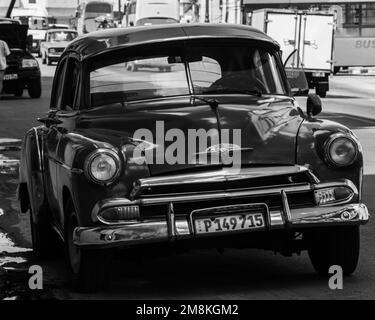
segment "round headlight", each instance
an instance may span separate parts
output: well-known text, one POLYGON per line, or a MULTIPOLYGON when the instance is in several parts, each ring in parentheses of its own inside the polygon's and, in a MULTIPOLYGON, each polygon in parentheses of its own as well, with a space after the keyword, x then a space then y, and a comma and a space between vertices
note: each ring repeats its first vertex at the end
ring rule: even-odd
POLYGON ((120 171, 120 160, 117 154, 110 150, 98 150, 93 153, 87 158, 85 167, 86 175, 97 183, 106 184, 113 182, 117 178, 120 171))
POLYGON ((351 165, 357 158, 358 152, 358 146, 356 142, 351 138, 345 135, 341 134, 336 134, 331 137, 328 142, 326 152, 329 162, 334 165, 339 167, 343 167, 351 165))

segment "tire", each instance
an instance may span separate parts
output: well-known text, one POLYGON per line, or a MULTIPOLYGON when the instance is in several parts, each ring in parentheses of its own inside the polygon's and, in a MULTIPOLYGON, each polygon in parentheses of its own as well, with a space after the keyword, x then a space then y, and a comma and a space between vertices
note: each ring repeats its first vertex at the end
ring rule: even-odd
POLYGON ((41 96, 41 80, 39 79, 36 80, 28 83, 27 88, 28 92, 30 97, 34 99, 42 97, 41 96))
POLYGON ((16 89, 15 93, 14 91, 14 96, 18 97, 22 97, 24 88, 22 87, 24 86, 19 85, 16 89))
POLYGON ((327 94, 327 91, 324 89, 319 88, 319 85, 317 85, 316 90, 316 94, 320 96, 321 98, 325 98, 327 94))
POLYGON ((358 226, 328 228, 318 231, 312 232, 307 236, 308 246, 308 253, 312 264, 314 268, 319 275, 327 275, 331 265, 338 265, 342 267, 344 275, 349 275, 353 273, 357 266, 359 257, 360 245, 360 234, 358 226))
POLYGON ((110 267, 111 263, 111 253, 105 250, 82 249, 75 245, 73 241, 73 231, 79 224, 75 210, 71 200, 69 200, 66 206, 65 238, 65 252, 67 265, 71 283, 76 290, 84 292, 94 292, 105 289, 109 284, 111 276, 110 267))
POLYGON ((36 223, 33 217, 32 210, 30 208, 30 219, 32 242, 33 254, 34 258, 39 259, 50 259, 55 258, 59 255, 61 246, 61 242, 59 239, 57 234, 55 233, 47 219, 47 212, 43 210, 44 211, 39 213, 40 217, 36 223))
POLYGON ((44 56, 42 60, 42 64, 46 64, 46 56, 44 56))

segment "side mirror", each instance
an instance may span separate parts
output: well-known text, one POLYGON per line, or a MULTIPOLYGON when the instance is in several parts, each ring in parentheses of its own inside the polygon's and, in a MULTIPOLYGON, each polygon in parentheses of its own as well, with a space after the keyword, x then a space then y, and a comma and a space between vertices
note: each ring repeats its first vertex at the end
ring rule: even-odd
POLYGON ((318 115, 322 110, 322 103, 320 97, 316 94, 308 94, 308 96, 306 106, 306 110, 307 114, 309 117, 318 115))

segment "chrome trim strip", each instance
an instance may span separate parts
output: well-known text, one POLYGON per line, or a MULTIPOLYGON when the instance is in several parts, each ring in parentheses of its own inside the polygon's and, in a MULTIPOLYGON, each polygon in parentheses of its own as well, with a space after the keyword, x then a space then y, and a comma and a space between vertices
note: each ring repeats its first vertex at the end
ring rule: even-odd
POLYGON ((283 189, 287 193, 294 193, 312 191, 318 189, 329 187, 344 186, 352 189, 354 194, 358 194, 358 191, 352 183, 349 183, 349 180, 344 180, 339 182, 333 182, 315 185, 313 184, 296 185, 280 187, 268 187, 253 189, 235 191, 228 191, 208 193, 175 195, 160 197, 141 198, 134 200, 128 200, 132 204, 146 205, 159 204, 171 202, 187 202, 204 200, 228 198, 237 198, 249 196, 264 195, 279 195, 283 189))
POLYGON ((222 168, 218 170, 208 171, 192 174, 179 174, 171 176, 153 177, 143 178, 134 182, 132 190, 130 194, 130 199, 134 199, 139 195, 142 190, 150 187, 163 186, 169 186, 173 187, 174 185, 200 183, 205 184, 222 182, 242 180, 254 178, 292 174, 303 172, 308 172, 311 178, 311 180, 316 183, 320 182, 317 179, 306 167, 297 165, 291 166, 278 166, 267 168, 267 170, 263 167, 243 168, 239 173, 237 169, 229 168, 222 168))
MULTIPOLYGON (((91 213, 91 217, 94 222, 100 221, 105 224, 109 225, 120 224, 133 224, 137 222, 133 221, 127 221, 114 223, 103 220, 98 217, 100 212, 101 211, 111 207, 134 205, 144 206, 158 204, 164 204, 170 207, 171 203, 181 203, 207 200, 241 198, 250 196, 265 195, 281 195, 283 205, 285 212, 284 220, 291 221, 291 216, 287 196, 287 194, 292 193, 306 192, 331 187, 346 187, 352 190, 353 196, 344 201, 314 207, 315 208, 325 207, 329 208, 335 206, 347 203, 353 199, 354 195, 358 195, 358 191, 354 184, 349 180, 343 180, 341 181, 327 182, 315 185, 311 184, 300 185, 296 185, 288 187, 278 187, 262 189, 253 189, 237 191, 232 191, 212 193, 196 194, 191 195, 187 194, 183 195, 162 197, 148 198, 132 200, 125 198, 113 198, 102 200, 95 205, 91 213)), ((269 213, 269 220, 271 220, 271 213, 269 213)))
POLYGON ((176 235, 175 228, 175 218, 173 204, 171 201, 168 206, 167 218, 168 232, 169 235, 172 240, 176 235))
MULTIPOLYGON (((98 227, 78 227, 74 230, 73 239, 75 244, 79 246, 100 246, 104 247, 113 246, 128 246, 152 242, 165 242, 173 240, 185 239, 189 239, 193 234, 189 227, 187 219, 177 219, 174 224, 176 232, 173 238, 169 233, 167 219, 157 221, 147 221, 140 223, 129 225, 117 225, 110 226, 106 225, 98 227)), ((291 209, 291 221, 290 228, 296 229, 310 227, 317 227, 321 225, 329 226, 342 225, 356 225, 366 223, 369 219, 369 215, 367 207, 360 203, 341 206, 327 207, 319 207, 295 209, 291 209)), ((286 228, 286 225, 280 225, 281 219, 281 213, 271 211, 271 225, 272 229, 279 228, 286 228)), ((259 231, 263 233, 268 231, 259 231)), ((226 234, 233 234, 229 232, 226 234)))
POLYGON ((39 140, 39 134, 36 127, 33 127, 34 133, 35 133, 36 143, 38 155, 38 157, 39 171, 43 171, 42 155, 39 140))

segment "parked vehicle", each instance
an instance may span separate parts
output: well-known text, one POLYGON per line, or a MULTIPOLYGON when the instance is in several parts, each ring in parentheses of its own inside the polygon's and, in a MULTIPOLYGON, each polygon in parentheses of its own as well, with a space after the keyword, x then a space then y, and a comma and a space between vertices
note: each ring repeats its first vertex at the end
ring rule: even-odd
POLYGON ((43 39, 45 39, 45 35, 48 28, 48 14, 45 8, 34 8, 14 8, 12 12, 12 19, 19 20, 23 24, 28 26, 28 35, 31 35, 33 40, 32 46, 29 50, 33 53, 40 53, 40 44, 43 39))
POLYGON ((40 51, 40 55, 42 58, 42 63, 50 65, 54 62, 57 62, 65 48, 66 48, 68 44, 78 36, 78 32, 76 30, 68 29, 52 29, 47 31, 45 40, 41 42, 40 51))
POLYGON ((306 249, 317 272, 326 275, 331 265, 340 265, 345 275, 355 271, 359 253, 359 226, 369 220, 368 208, 362 202, 362 180, 363 160, 361 144, 351 130, 338 123, 316 118, 322 108, 320 98, 313 93, 308 96, 304 113, 291 93, 306 89, 294 81, 290 89, 280 56, 280 46, 264 33, 248 26, 220 24, 174 24, 167 26, 138 27, 99 31, 74 40, 63 53, 56 70, 48 115, 39 119, 43 126, 31 128, 25 135, 21 150, 19 195, 21 212, 30 211, 34 254, 46 258, 55 254, 59 239, 63 239, 71 277, 85 289, 98 289, 106 284, 110 273, 111 255, 116 249, 129 249, 145 256, 148 250, 155 252, 165 246, 170 249, 244 247, 252 247, 273 250, 288 256, 306 249), (174 155, 175 142, 169 133, 178 131, 183 143, 188 143, 190 130, 212 132, 214 138, 228 130, 236 130, 237 141, 209 139, 190 148, 183 148, 178 161, 163 161, 164 157, 174 155), (168 61, 172 71, 156 72, 152 70, 135 73, 126 70, 125 62, 160 59, 168 61), (225 160, 230 154, 237 155, 238 166, 225 160), (160 138, 160 123, 169 138, 160 138))
POLYGON ((103 16, 107 17, 108 21, 113 21, 114 17, 113 16, 113 7, 112 3, 107 2, 103 1, 89 1, 83 2, 78 6, 76 13, 75 25, 79 35, 81 35, 92 32, 97 30, 101 22, 96 21, 96 18, 103 16))
POLYGON ((176 23, 180 21, 180 4, 179 0, 162 0, 157 2, 150 0, 132 0, 126 4, 124 8, 124 14, 122 22, 122 26, 133 26, 150 25, 159 24, 176 23))
POLYGON ((4 18, 0 17, 0 24, 20 24, 22 23, 18 20, 16 20, 9 18, 4 18))
POLYGON ((8 94, 13 94, 18 97, 22 96, 25 88, 26 88, 31 98, 39 98, 41 95, 41 75, 38 63, 29 50, 32 41, 32 37, 27 35, 28 31, 28 26, 22 25, 16 20, 12 21, 9 20, 0 21, 0 39, 6 42, 10 48, 11 54, 7 58, 7 67, 5 71, 3 85, 3 91, 8 94))
POLYGON ((261 8, 288 9, 292 8, 296 10, 315 11, 323 11, 330 12, 336 15, 334 39, 334 72, 351 67, 362 67, 375 66, 375 25, 374 21, 375 9, 375 0, 346 0, 334 1, 326 0, 304 1, 276 0, 264 0, 260 1, 246 1, 244 4, 244 10, 248 18, 252 12, 261 8))
POLYGON ((334 14, 325 12, 313 12, 273 9, 261 9, 253 12, 251 20, 251 25, 265 32, 274 39, 279 42, 283 55, 283 60, 287 59, 290 53, 297 49, 299 53, 299 58, 292 62, 299 67, 303 67, 305 71, 310 88, 315 88, 318 95, 324 98, 329 90, 329 77, 333 70, 333 46, 334 24, 334 14))

